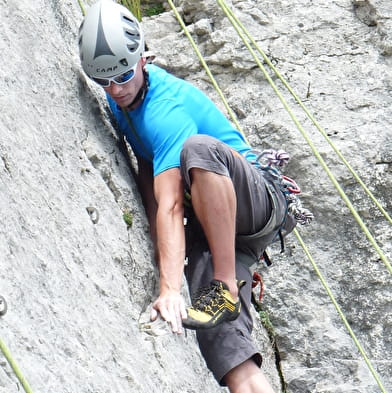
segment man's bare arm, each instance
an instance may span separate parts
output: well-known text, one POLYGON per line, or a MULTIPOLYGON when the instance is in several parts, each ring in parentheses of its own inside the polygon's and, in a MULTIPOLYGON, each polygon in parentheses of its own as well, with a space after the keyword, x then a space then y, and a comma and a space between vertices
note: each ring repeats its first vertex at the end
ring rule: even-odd
POLYGON ((159 312, 164 319, 171 323, 173 331, 179 333, 182 331, 182 319, 186 319, 186 312, 184 302, 180 294, 182 283, 185 254, 185 239, 183 219, 183 184, 179 168, 173 168, 163 172, 154 178, 154 192, 158 207, 156 223, 157 227, 157 241, 160 259, 159 263, 160 277, 160 296, 154 304, 154 309, 159 312))

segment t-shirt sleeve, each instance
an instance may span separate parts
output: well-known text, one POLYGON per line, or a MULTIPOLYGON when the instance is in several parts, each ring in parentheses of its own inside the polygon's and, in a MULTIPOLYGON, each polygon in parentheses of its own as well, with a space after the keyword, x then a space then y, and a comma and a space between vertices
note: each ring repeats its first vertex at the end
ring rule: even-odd
POLYGON ((195 123, 182 106, 182 105, 170 100, 166 100, 155 103, 153 107, 149 108, 149 119, 148 119, 152 142, 154 157, 153 161, 154 171, 154 176, 168 169, 180 166, 180 154, 185 140, 190 136, 197 133, 197 127, 195 123))

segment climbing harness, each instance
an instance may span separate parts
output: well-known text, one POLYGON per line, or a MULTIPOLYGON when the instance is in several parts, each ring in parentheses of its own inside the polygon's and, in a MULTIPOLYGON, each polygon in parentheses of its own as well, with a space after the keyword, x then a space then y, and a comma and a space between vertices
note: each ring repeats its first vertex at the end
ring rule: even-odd
POLYGON ((271 217, 263 229, 252 237, 260 239, 262 250, 262 258, 268 267, 272 262, 265 249, 279 238, 281 246, 281 252, 284 252, 284 237, 293 231, 297 223, 301 225, 308 225, 314 218, 313 214, 307 209, 303 208, 298 195, 301 191, 299 187, 294 180, 282 174, 280 169, 288 163, 290 158, 289 154, 282 150, 277 150, 270 149, 259 152, 256 150, 250 150, 245 155, 245 159, 249 156, 257 156, 253 159, 249 158, 250 162, 258 169, 263 172, 264 184, 269 194, 272 207, 271 217), (271 238, 270 233, 276 233, 275 237, 271 238), (266 240, 263 244, 263 238, 266 240))

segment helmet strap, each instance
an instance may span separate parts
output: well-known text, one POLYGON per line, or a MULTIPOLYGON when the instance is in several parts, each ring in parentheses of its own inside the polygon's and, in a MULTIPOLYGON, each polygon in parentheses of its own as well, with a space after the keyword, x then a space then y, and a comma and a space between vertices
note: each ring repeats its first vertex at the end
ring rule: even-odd
POLYGON ((136 104, 144 100, 149 88, 149 83, 148 72, 144 67, 143 69, 143 74, 144 80, 143 84, 136 95, 133 101, 127 106, 127 110, 132 110, 136 108, 136 104))

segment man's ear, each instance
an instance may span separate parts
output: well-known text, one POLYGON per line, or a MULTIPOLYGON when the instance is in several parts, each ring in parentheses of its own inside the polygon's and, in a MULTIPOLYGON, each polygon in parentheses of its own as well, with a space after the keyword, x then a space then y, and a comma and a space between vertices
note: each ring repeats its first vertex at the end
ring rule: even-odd
POLYGON ((143 55, 144 60, 145 58, 146 63, 152 63, 156 57, 151 51, 145 51, 143 55))

